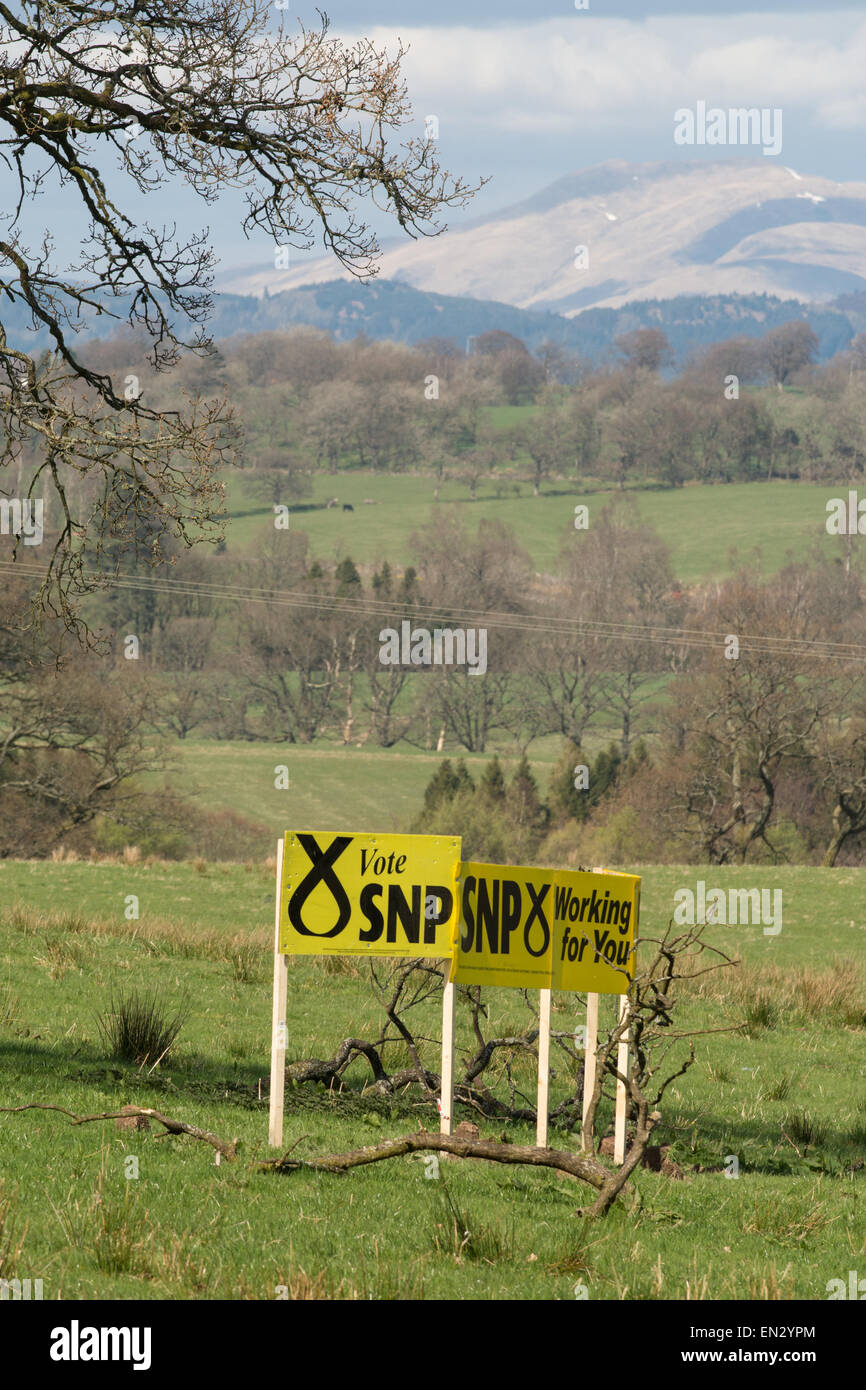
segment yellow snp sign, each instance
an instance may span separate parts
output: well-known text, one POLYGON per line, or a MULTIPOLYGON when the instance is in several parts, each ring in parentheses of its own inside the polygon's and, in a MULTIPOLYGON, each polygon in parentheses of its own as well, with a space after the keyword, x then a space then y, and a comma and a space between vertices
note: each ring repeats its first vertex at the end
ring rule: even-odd
POLYGON ((458 935, 450 979, 459 983, 538 988, 549 988, 551 968, 552 871, 534 868, 493 866, 469 861, 461 864, 458 935))
POLYGON ((626 994, 634 971, 634 945, 639 906, 640 879, 632 875, 499 866, 468 862, 461 864, 458 932, 450 979, 460 983, 626 994))
POLYGON ((280 910, 280 952, 284 954, 316 954, 451 958, 457 922, 457 879, 460 867, 461 841, 457 837, 368 833, 286 832, 280 910))
POLYGON ((615 994, 627 993, 635 968, 635 944, 638 924, 641 880, 639 876, 610 872, 560 871, 555 874, 554 901, 554 935, 552 969, 552 989, 615 994))

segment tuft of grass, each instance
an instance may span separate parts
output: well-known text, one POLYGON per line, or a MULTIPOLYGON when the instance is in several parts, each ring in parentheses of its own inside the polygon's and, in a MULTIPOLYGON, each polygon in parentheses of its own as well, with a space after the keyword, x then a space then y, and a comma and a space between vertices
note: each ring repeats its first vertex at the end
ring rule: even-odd
POLYGON ((765 1029, 773 1029, 777 1026, 779 1019, 779 1009, 768 990, 758 990, 746 1009, 745 1026, 747 1032, 750 1036, 765 1029))
POLYGON ((499 1222, 486 1223, 472 1216, 467 1209, 463 1208, 446 1183, 440 1167, 439 1185, 439 1208, 432 1232, 432 1243, 438 1254, 450 1255, 459 1263, 468 1260, 492 1264, 503 1261, 514 1261, 515 1244, 513 1221, 505 1225, 499 1222))
POLYGON ((822 1147, 826 1142, 829 1128, 827 1122, 820 1122, 805 1110, 801 1112, 795 1112, 787 1115, 783 1125, 784 1130, 795 1143, 807 1147, 811 1146, 822 1147))
POLYGON ((11 984, 0 985, 0 1027, 13 1027, 18 1016, 20 1004, 20 996, 13 993, 11 984))
POLYGON ((95 1189, 86 1203, 68 1201, 61 1210, 55 1209, 58 1220, 70 1246, 84 1250, 91 1255, 100 1271, 106 1274, 149 1274, 151 1269, 149 1252, 153 1231, 128 1182, 125 1186, 122 1198, 105 1194, 105 1173, 102 1169, 95 1189))
POLYGON ((375 1261, 372 1267, 362 1258, 362 1276, 355 1296, 364 1301, 423 1301, 425 1268, 423 1257, 407 1263, 400 1259, 384 1259, 377 1240, 373 1241, 375 1261))
POLYGON ((784 1073, 772 1083, 767 1091, 767 1098, 776 1101, 781 1101, 787 1099, 790 1090, 791 1082, 791 1077, 788 1073, 784 1073))
POLYGON ((866 1152, 866 1123, 860 1121, 856 1121, 849 1133, 850 1142, 861 1152, 866 1152))
POLYGON ((247 942, 239 946, 233 953, 231 959, 233 979, 238 982, 252 984, 261 983, 266 976, 265 965, 266 958, 258 947, 247 942))
POLYGON ((130 1062, 143 1064, 149 1062, 154 1066, 168 1054, 183 1026, 187 1015, 185 1002, 177 1012, 171 1013, 159 1000, 156 992, 131 990, 128 994, 112 995, 109 1009, 103 1014, 97 1016, 97 1026, 104 1043, 112 1055, 130 1062))
POLYGON ((16 1232, 16 1222, 13 1195, 7 1193, 0 1183, 0 1278, 7 1279, 15 1278, 19 1259, 22 1252, 26 1226, 19 1236, 16 1232))
POLYGON ((344 976, 352 978, 360 978, 360 972, 357 961, 353 957, 321 955, 313 958, 316 969, 329 976, 344 976))
POLYGON ((715 1066, 707 1062, 707 1068, 708 1074, 711 1080, 719 1084, 727 1084, 732 1082, 733 1078, 731 1070, 728 1066, 721 1064, 715 1066))
POLYGON ((81 945, 74 941, 69 941, 62 937, 49 937, 44 940, 43 954, 35 957, 36 964, 45 966, 52 979, 60 979, 71 969, 81 969, 85 953, 81 945))
MULTIPOLYGON (((832 1024, 858 1028, 866 1027, 866 983, 862 967, 856 961, 836 957, 823 970, 807 964, 788 970, 774 964, 757 967, 739 967, 736 973, 721 971, 719 980, 708 977, 709 982, 693 992, 706 995, 720 986, 722 976, 727 976, 729 989, 736 1003, 749 1011, 757 1005, 771 1001, 778 1017, 782 1009, 786 1015, 796 1013, 809 1020, 818 1020, 825 1026, 832 1024)), ((775 1023, 762 1025, 759 1021, 758 1027, 776 1027, 775 1023)))
POLYGON ((831 1218, 827 1214, 827 1202, 819 1202, 813 1205, 810 1198, 797 1200, 782 1194, 760 1194, 755 1190, 750 1212, 744 1202, 742 1208, 742 1228, 744 1232, 756 1234, 782 1244, 802 1244, 811 1240, 826 1227, 831 1218))

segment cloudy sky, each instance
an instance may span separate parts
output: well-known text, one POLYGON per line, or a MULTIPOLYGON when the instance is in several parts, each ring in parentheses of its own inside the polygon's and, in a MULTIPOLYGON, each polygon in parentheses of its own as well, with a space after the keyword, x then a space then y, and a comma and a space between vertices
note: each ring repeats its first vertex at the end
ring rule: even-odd
MULTIPOLYGON (((410 48, 403 67, 417 119, 410 133, 422 135, 425 115, 438 116, 442 164, 472 182, 484 174, 491 181, 464 213, 451 214, 451 224, 488 214, 522 200, 567 173, 613 159, 633 162, 762 156, 753 149, 676 146, 673 137, 675 110, 704 101, 709 105, 782 109, 783 143, 779 163, 837 180, 866 180, 866 0, 757 0, 758 9, 736 14, 728 0, 588 0, 590 9, 574 8, 585 0, 288 0, 282 15, 289 26, 317 23, 316 5, 328 11, 333 33, 352 40, 364 34, 389 49, 400 39, 410 48)), ((210 209, 186 192, 175 189, 147 203, 148 216, 174 218, 186 232, 208 226, 223 271, 272 263, 274 249, 261 238, 246 242, 239 230, 240 201, 228 198, 210 209)), ((74 235, 58 196, 46 195, 40 211, 74 235)), ((373 219, 382 237, 393 232, 392 224, 373 219)))
MULTIPOLYGON (((574 0, 336 0, 325 5, 335 33, 350 39, 364 34, 387 48, 399 38, 410 48, 403 65, 421 133, 425 115, 438 116, 443 164, 471 180, 485 174, 491 181, 464 216, 478 217, 523 199, 566 173, 612 159, 643 161, 756 156, 755 149, 682 148, 673 142, 673 111, 705 100, 709 106, 779 107, 784 112, 781 163, 838 180, 866 180, 866 7, 863 0, 831 0, 827 8, 802 0, 763 0, 758 10, 740 14, 718 0, 589 0, 589 10, 576 10, 574 0)), ((257 262, 261 253, 222 224, 214 238, 226 266, 257 262)), ((304 0, 290 0, 289 21, 315 20, 315 7, 304 0)))

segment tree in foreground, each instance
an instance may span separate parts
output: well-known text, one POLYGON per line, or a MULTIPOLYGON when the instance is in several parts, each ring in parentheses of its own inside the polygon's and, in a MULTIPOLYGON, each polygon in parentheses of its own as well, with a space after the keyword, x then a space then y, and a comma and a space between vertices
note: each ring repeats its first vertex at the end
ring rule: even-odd
POLYGON ((243 194, 245 234, 262 233, 279 247, 311 247, 317 239, 356 275, 371 275, 380 246, 362 211, 366 201, 388 211, 410 236, 437 234, 441 209, 463 203, 475 191, 440 168, 432 140, 397 137, 411 115, 401 71, 402 47, 390 57, 365 38, 349 45, 329 35, 327 20, 289 36, 266 0, 120 0, 60 4, 24 0, 0 7, 0 153, 6 172, 0 231, 0 457, 1 479, 24 478, 27 499, 44 498, 50 524, 49 561, 39 564, 16 544, 1 563, 26 568, 38 579, 38 606, 76 624, 76 598, 98 582, 99 569, 115 569, 124 550, 158 562, 168 537, 189 545, 219 536, 224 503, 217 469, 232 453, 235 431, 227 402, 190 398, 180 412, 151 408, 136 382, 88 365, 75 337, 88 320, 105 313, 147 338, 153 368, 170 369, 185 350, 207 352, 213 260, 205 231, 180 237, 174 228, 135 221, 132 200, 173 183, 191 189, 209 206, 225 191, 243 194), (72 226, 81 214, 89 225, 75 259, 66 264, 49 232, 31 245, 29 232, 40 194, 60 186, 72 226), (51 345, 37 357, 12 326, 26 321, 51 345))

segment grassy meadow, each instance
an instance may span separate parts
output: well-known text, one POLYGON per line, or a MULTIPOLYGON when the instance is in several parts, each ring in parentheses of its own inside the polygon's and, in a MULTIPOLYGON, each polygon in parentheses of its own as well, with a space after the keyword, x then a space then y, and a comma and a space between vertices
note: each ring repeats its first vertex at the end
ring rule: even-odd
MULTIPOLYGON (((274 1299, 287 1289, 289 1298, 569 1300, 582 1289, 594 1300, 825 1299, 827 1283, 866 1262, 866 869, 619 867, 643 873, 641 933, 652 937, 670 920, 678 887, 781 887, 785 924, 777 937, 758 926, 709 927, 706 936, 740 963, 679 992, 673 1032, 695 1034, 695 1064, 667 1091, 657 1137, 685 1171, 682 1180, 640 1171, 640 1212, 589 1224, 579 1213, 592 1190, 554 1173, 469 1161, 402 1158, 347 1174, 266 1174, 254 1165, 266 1156, 273 922, 273 864, 150 861, 130 850, 111 860, 0 861, 0 1108, 39 1102, 86 1115, 138 1103, 241 1143, 236 1161, 218 1163, 206 1144, 98 1123, 75 1126, 54 1110, 0 1113, 0 1277, 43 1280, 45 1299, 274 1299), (176 1045, 160 1063, 132 1064, 117 1057, 99 1025, 113 1001, 135 988, 186 1017, 176 1045)), ((207 741, 194 736, 173 746, 172 783, 207 809, 231 808, 275 836, 287 827, 404 829, 417 814, 438 757, 403 744, 391 749, 207 741), (275 766, 289 765, 290 787, 274 789, 275 766)), ((758 550, 767 573, 823 536, 827 488, 777 483, 634 491, 641 513, 669 541, 675 574, 686 584, 716 578, 758 550)), ((314 479, 314 496, 292 512, 292 526, 308 532, 312 556, 410 564, 410 536, 431 524, 432 478, 343 473, 314 479), (330 494, 354 505, 352 514, 320 506, 330 494)), ((373 1091, 368 1063, 356 1058, 336 1092, 315 1084, 289 1084, 284 1142, 301 1156, 344 1150, 439 1122, 435 1106, 414 1088, 390 1098, 373 1091)), ((364 963, 296 958, 289 963, 288 1059, 330 1058, 345 1037, 377 1038, 383 1017, 364 963)), ((440 507, 459 507, 472 529, 483 516, 510 524, 540 572, 552 570, 578 501, 597 509, 610 494, 547 484, 538 499, 485 482, 473 503, 465 486, 451 480, 441 486, 440 507)), ((270 508, 246 494, 240 474, 228 478, 229 548, 253 551, 270 526, 270 508)), ((519 1053, 508 1076, 502 1052, 484 1078, 497 1096, 534 1106, 536 1057, 519 1053)), ((533 1017, 519 991, 488 991, 485 1037, 526 1030, 533 1017)), ((439 1071, 439 999, 410 1014, 424 1063, 439 1071)), ((457 1118, 478 1120, 483 1137, 532 1143, 533 1126, 484 1118, 458 1106, 457 1118)), ((531 766, 543 797, 562 741, 540 739, 531 747, 531 766)), ((552 1105, 574 1091, 575 1063, 553 1048, 552 1105)), ((572 1032, 584 1019, 578 996, 556 995, 553 1031, 572 1032)), ((458 1004, 458 1053, 464 1065, 476 1048, 466 999, 458 1004)), ((514 747, 492 744, 486 756, 465 758, 476 779, 495 750, 511 776, 514 747)), ((389 1071, 408 1063, 406 1044, 391 1041, 383 1057, 389 1071)), ((551 1146, 577 1147, 575 1130, 552 1125, 551 1146)), ((687 1045, 674 1039, 669 1069, 678 1068, 687 1045)), ((610 738, 602 729, 586 745, 591 755, 610 738)), ((602 1000, 602 1023, 613 1021, 613 1001, 602 1000)))
MULTIPOLYGON (((423 1156, 394 1160, 345 1175, 261 1173, 253 1165, 266 1155, 273 868, 261 865, 143 862, 8 862, 0 865, 0 1105, 46 1102, 83 1114, 139 1103, 241 1142, 237 1161, 215 1165, 213 1149, 192 1140, 117 1129, 112 1121, 73 1127, 57 1112, 0 1113, 0 1255, 3 1275, 43 1279, 45 1298, 274 1299, 282 1285, 292 1298, 389 1299, 572 1299, 581 1283, 591 1299, 824 1299, 826 1284, 866 1260, 866 969, 866 871, 781 868, 740 871, 648 867, 644 870, 641 933, 652 936, 668 919, 679 887, 774 886, 783 889, 784 929, 774 938, 757 926, 711 927, 709 938, 742 963, 680 994, 676 1031, 696 1031, 696 1064, 667 1093, 659 1137, 686 1172, 682 1181, 640 1172, 641 1212, 590 1225, 576 1214, 590 1190, 552 1173, 442 1159, 437 1180, 423 1156), (97 1023, 115 993, 132 987, 155 990, 167 1007, 188 1010, 176 1050, 155 1069, 127 1064, 111 1054, 97 1023), (740 1163, 737 1179, 724 1176, 733 1154, 740 1163), (133 894, 140 914, 128 920, 133 894)), ((284 1142, 303 1156, 346 1149, 437 1122, 435 1107, 413 1090, 392 1099, 373 1094, 366 1062, 357 1060, 336 1094, 314 1084, 288 1087, 284 1142)), ((376 1037, 381 1021, 364 964, 295 958, 289 967, 288 1059, 330 1057, 344 1036, 376 1037)), ((527 1026, 529 1015, 519 992, 490 991, 488 1034, 527 1026)), ((413 1018, 425 1062, 438 1071, 438 1009, 431 1001, 413 1018)), ((555 996, 554 1030, 571 1031, 583 1017, 577 996, 555 996)), ((530 1126, 480 1119, 482 1136, 533 1143, 530 1126)), ((535 1060, 527 1055, 513 1067, 518 1095, 534 1096, 535 1060)), ((553 1050, 552 1103, 571 1088, 570 1064, 553 1050)), ((473 1047, 467 1004, 458 1006, 458 1049, 464 1059, 473 1047)), ((574 1148, 577 1135, 553 1127, 551 1145, 574 1148)), ((403 1044, 388 1045, 387 1068, 401 1065, 403 1044)), ((496 1065, 490 1075, 502 1096, 508 1081, 496 1065)))
MULTIPOLYGON (((335 475, 319 474, 313 478, 313 494, 292 508, 291 525, 308 534, 311 554, 332 563, 348 555, 358 564, 412 564, 414 557, 409 538, 432 524, 436 509, 458 508, 467 527, 474 532, 480 519, 498 520, 513 529, 520 545, 529 552, 539 573, 553 572, 562 544, 573 531, 574 507, 581 502, 589 507, 589 518, 614 495, 609 488, 587 491, 584 486, 557 480, 544 484, 537 498, 526 481, 519 484, 520 496, 509 495, 505 483, 498 498, 496 483, 482 482, 473 502, 465 485, 454 479, 442 483, 436 504, 433 475, 342 473, 335 475), (323 504, 331 495, 340 497, 341 508, 326 509, 323 504), (342 503, 351 503, 355 511, 343 513, 342 503), (373 498, 375 505, 365 505, 364 498, 373 498)), ((670 547, 674 573, 684 585, 717 579, 729 573, 734 562, 746 562, 758 551, 765 573, 774 573, 791 557, 800 557, 816 543, 828 547, 838 543, 825 532, 827 499, 842 492, 825 485, 776 482, 721 485, 692 485, 677 489, 629 489, 645 522, 659 531, 670 547)), ((264 539, 273 522, 272 508, 247 493, 242 473, 234 472, 227 478, 228 545, 243 550, 264 539)))

